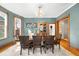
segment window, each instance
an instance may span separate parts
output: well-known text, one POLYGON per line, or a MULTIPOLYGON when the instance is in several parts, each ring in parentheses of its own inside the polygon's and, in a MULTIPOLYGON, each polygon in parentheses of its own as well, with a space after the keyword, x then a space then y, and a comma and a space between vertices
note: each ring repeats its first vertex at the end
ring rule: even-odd
POLYGON ((14 20, 14 35, 17 35, 15 36, 20 35, 21 35, 21 19, 17 17, 15 17, 14 20))
POLYGON ((4 38, 7 38, 7 14, 1 11, 0 12, 0 40, 4 38))
POLYGON ((49 35, 55 35, 55 24, 49 24, 49 35))

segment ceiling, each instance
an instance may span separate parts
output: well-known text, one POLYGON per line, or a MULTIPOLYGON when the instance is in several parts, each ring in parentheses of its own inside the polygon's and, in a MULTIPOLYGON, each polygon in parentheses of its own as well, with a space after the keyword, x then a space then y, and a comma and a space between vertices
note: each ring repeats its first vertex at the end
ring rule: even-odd
POLYGON ((76 4, 74 3, 41 3, 43 4, 39 3, 3 3, 5 4, 0 4, 1 6, 14 13, 24 17, 27 18, 38 18, 38 16, 36 15, 38 12, 38 7, 41 6, 42 8, 41 9, 43 14, 42 14, 41 18, 56 18, 57 17, 70 8, 74 5, 76 4))

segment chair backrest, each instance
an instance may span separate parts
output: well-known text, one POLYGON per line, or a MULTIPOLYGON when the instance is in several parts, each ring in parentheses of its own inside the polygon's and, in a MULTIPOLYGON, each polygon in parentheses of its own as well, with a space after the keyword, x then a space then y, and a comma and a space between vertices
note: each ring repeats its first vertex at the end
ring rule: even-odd
POLYGON ((27 41, 28 39, 29 41, 29 36, 19 36, 19 41, 22 43, 27 41))
POLYGON ((49 35, 50 39, 54 40, 55 36, 50 36, 49 35))
POLYGON ((20 44, 22 48, 26 48, 26 46, 30 45, 28 44, 29 38, 29 36, 19 36, 19 38, 20 44))
POLYGON ((56 36, 57 39, 61 39, 62 35, 63 34, 59 34, 57 38, 56 36))
POLYGON ((45 44, 50 45, 54 44, 54 37, 50 36, 46 36, 45 43, 45 44))
POLYGON ((41 43, 42 37, 40 36, 33 36, 33 44, 36 45, 40 45, 41 43))
POLYGON ((48 36, 43 36, 43 40, 44 42, 47 38, 48 40, 48 36))
POLYGON ((62 35, 60 33, 57 38, 56 36, 55 39, 55 44, 60 44, 60 42, 62 38, 61 39, 62 35))

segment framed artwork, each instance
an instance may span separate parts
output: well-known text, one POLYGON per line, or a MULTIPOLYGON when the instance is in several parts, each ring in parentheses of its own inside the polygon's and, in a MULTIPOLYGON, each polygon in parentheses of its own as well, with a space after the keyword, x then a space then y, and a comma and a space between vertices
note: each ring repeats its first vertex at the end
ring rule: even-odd
POLYGON ((32 25, 32 23, 26 23, 26 28, 30 28, 32 25))
POLYGON ((34 28, 37 28, 37 23, 33 23, 34 28))
POLYGON ((37 23, 26 23, 26 27, 29 28, 37 28, 37 23))
POLYGON ((38 29, 37 28, 37 23, 25 23, 25 28, 24 26, 25 30, 25 34, 27 35, 28 34, 28 30, 29 30, 33 33, 34 33, 35 36, 35 32, 36 33, 38 29))
POLYGON ((6 38, 7 36, 7 14, 1 11, 0 12, 0 40, 6 38))

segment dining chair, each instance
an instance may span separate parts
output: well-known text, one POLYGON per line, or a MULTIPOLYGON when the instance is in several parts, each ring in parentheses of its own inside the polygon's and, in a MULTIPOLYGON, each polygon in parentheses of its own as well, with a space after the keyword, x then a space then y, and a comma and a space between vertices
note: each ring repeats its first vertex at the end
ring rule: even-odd
POLYGON ((40 36, 33 36, 33 53, 34 55, 35 51, 36 48, 40 48, 40 52, 42 53, 41 42, 42 37, 40 36))
POLYGON ((20 46, 21 46, 20 55, 22 55, 22 49, 28 49, 28 56, 29 54, 29 50, 31 49, 32 41, 33 40, 29 40, 29 36, 19 36, 20 46))
POLYGON ((46 36, 45 43, 45 54, 46 52, 49 48, 52 48, 52 53, 54 53, 54 38, 53 40, 52 36, 46 36))
POLYGON ((57 38, 56 36, 55 38, 55 42, 54 40, 55 45, 59 45, 59 50, 60 48, 60 42, 62 38, 61 39, 62 35, 60 33, 57 38))

